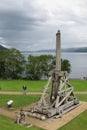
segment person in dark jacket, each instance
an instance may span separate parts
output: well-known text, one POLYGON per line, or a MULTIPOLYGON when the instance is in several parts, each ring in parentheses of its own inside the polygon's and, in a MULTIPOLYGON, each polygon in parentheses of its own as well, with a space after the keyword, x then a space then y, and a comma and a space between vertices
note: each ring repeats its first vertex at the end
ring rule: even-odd
POLYGON ((26 85, 23 85, 23 92, 25 96, 26 94, 26 89, 27 89, 26 85))

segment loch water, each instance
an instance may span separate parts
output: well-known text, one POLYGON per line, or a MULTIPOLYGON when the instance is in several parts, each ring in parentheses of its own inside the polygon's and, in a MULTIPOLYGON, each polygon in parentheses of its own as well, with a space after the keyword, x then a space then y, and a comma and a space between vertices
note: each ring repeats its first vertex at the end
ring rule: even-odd
MULTIPOLYGON (((71 70, 72 70, 70 74, 69 73, 69 77, 75 79, 73 78, 78 79, 83 79, 83 77, 87 77, 87 53, 73 53, 75 52, 71 53, 72 52, 68 53, 69 52, 65 53, 62 53, 61 56, 62 59, 66 59, 70 61, 71 66, 71 70)), ((55 55, 55 53, 53 52, 34 52, 28 53, 30 52, 24 52, 26 53, 22 53, 27 59, 28 55, 31 55, 29 54, 34 55, 43 55, 48 54, 55 55)))

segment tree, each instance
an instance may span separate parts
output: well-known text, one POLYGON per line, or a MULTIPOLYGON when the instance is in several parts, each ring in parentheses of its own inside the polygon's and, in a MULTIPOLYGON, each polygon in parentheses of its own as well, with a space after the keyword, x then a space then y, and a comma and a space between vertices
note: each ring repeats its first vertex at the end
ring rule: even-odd
POLYGON ((69 74, 71 71, 71 65, 69 61, 70 60, 65 59, 63 60, 62 58, 61 63, 61 70, 63 71, 67 71, 69 74))
POLYGON ((0 78, 3 79, 5 74, 5 59, 7 50, 2 50, 4 51, 0 50, 0 78))
MULTIPOLYGON (((56 67, 56 57, 52 55, 45 55, 35 56, 29 55, 26 65, 25 67, 25 57, 21 54, 19 50, 12 48, 13 49, 9 49, 4 51, 0 51, 0 78, 5 79, 17 79, 23 77, 23 72, 27 71, 26 72, 26 75, 25 75, 27 79, 38 80, 44 78, 42 79, 47 79, 49 71, 55 69, 56 67)), ((71 71, 71 66, 69 61, 65 59, 63 60, 61 60, 61 67, 62 71, 67 71, 69 74, 71 71)))
POLYGON ((41 74, 40 70, 41 72, 40 65, 40 61, 38 56, 35 56, 29 55, 27 64, 26 65, 26 74, 28 79, 35 80, 33 79, 39 80, 41 78, 41 74))
POLYGON ((23 71, 24 71, 25 59, 23 55, 21 54, 19 50, 13 48, 11 49, 6 50, 4 57, 4 69, 3 78, 8 79, 16 79, 20 78, 23 71))
MULTIPOLYGON (((28 58, 28 61, 26 67, 26 71, 27 79, 37 80, 42 79, 42 78, 47 79, 49 71, 55 69, 56 68, 55 65, 56 67, 55 63, 56 65, 56 60, 55 56, 50 55, 46 55, 34 56, 30 55, 28 58)), ((60 60, 62 61, 61 65, 62 71, 67 71, 69 74, 71 70, 71 66, 68 60, 60 60)))
POLYGON ((40 58, 41 69, 42 77, 44 77, 46 80, 48 76, 48 73, 49 71, 54 69, 54 63, 53 65, 54 56, 50 55, 41 55, 40 58))
POLYGON ((48 74, 48 73, 52 68, 52 64, 51 64, 53 60, 53 56, 51 55, 46 55, 34 56, 30 55, 28 58, 28 62, 26 68, 27 68, 26 72, 27 78, 31 79, 38 80, 44 77, 45 78, 47 78, 48 74))
MULTIPOLYGON (((71 65, 69 60, 65 59, 61 59, 61 71, 67 71, 69 74, 71 71, 71 65)), ((54 55, 54 58, 52 62, 53 65, 52 65, 55 69, 56 67, 56 57, 54 55)))

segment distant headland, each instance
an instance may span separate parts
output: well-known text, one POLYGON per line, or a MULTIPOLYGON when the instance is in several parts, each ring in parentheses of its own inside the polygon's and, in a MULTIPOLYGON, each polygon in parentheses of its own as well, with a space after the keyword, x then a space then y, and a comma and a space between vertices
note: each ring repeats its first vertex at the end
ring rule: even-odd
MULTIPOLYGON (((67 53, 68 52, 75 53, 73 52, 78 53, 87 53, 87 47, 80 47, 76 48, 70 48, 62 49, 62 52, 66 52, 67 53)), ((25 52, 34 53, 39 53, 41 52, 46 53, 44 52, 49 53, 52 52, 50 53, 54 52, 53 53, 57 50, 53 49, 42 49, 44 50, 31 51, 22 51, 20 52, 27 53, 25 52)))

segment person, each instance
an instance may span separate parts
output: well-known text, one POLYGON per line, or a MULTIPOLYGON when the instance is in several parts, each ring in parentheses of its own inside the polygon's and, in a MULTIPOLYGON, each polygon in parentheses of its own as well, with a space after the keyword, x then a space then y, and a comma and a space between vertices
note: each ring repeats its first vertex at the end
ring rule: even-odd
POLYGON ((23 109, 20 109, 20 123, 24 123, 25 121, 25 114, 23 109))
POLYGON ((26 94, 26 89, 27 89, 26 85, 23 85, 23 92, 25 96, 26 94))
POLYGON ((25 121, 25 113, 23 109, 20 109, 20 111, 16 113, 16 118, 14 122, 18 124, 22 123, 23 124, 27 123, 25 121))

